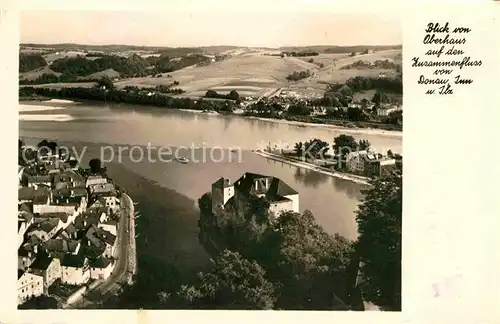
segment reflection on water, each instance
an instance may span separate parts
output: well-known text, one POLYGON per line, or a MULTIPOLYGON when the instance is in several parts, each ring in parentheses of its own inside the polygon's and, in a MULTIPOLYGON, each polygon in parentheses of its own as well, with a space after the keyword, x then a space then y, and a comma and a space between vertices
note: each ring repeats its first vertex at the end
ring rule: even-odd
MULTIPOLYGON (((141 106, 123 105, 108 105, 82 103, 78 105, 69 105, 63 110, 54 110, 53 114, 68 114, 78 121, 62 122, 47 121, 43 122, 27 121, 20 120, 20 136, 79 143, 85 142, 90 143, 87 155, 91 156, 91 151, 99 156, 102 143, 138 145, 166 146, 170 147, 181 146, 191 148, 193 144, 202 147, 204 142, 207 147, 214 146, 222 148, 239 147, 243 152, 242 162, 230 161, 180 164, 175 162, 168 163, 132 162, 128 156, 121 162, 131 171, 164 187, 172 189, 196 202, 199 197, 211 188, 211 184, 221 176, 237 179, 245 172, 252 172, 275 176, 286 182, 300 193, 300 211, 307 209, 313 211, 318 223, 331 233, 339 233, 349 238, 355 238, 357 234, 354 212, 361 197, 360 185, 347 181, 330 177, 326 175, 302 169, 280 162, 268 160, 250 152, 261 143, 291 143, 317 138, 331 142, 334 137, 340 134, 342 130, 313 127, 302 127, 237 116, 220 116, 141 106)), ((401 151, 401 137, 357 134, 356 139, 367 139, 380 151, 391 149, 395 152, 401 151)), ((138 158, 138 153, 134 152, 131 159, 138 158)))
POLYGON ((324 183, 331 177, 327 175, 322 173, 316 172, 312 170, 295 167, 295 172, 294 176, 297 181, 303 184, 307 187, 318 188, 319 185, 324 183))
POLYGON ((354 199, 359 201, 361 200, 363 196, 361 192, 361 189, 363 189, 367 187, 364 185, 358 184, 358 186, 353 186, 350 182, 340 179, 332 177, 330 177, 334 188, 338 191, 345 192, 346 194, 350 199, 354 199))

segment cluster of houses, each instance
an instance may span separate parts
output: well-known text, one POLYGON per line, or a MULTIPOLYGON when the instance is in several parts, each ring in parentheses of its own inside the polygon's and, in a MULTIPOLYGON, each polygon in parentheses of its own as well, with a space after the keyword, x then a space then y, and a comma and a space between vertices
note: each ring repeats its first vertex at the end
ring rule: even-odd
POLYGON ((345 158, 345 162, 344 167, 347 172, 358 175, 372 177, 374 176, 379 177, 383 176, 386 173, 394 169, 396 165, 397 161, 395 158, 389 157, 375 152, 372 150, 369 149, 365 150, 361 150, 348 153, 345 158))
POLYGON ((60 161, 57 155, 43 161, 36 161, 24 167, 19 167, 18 216, 18 305, 30 298, 49 294, 49 287, 60 279, 61 284, 76 285, 84 285, 92 279, 104 280, 111 275, 115 261, 117 246, 117 226, 119 218, 120 201, 114 184, 103 175, 87 175, 68 163, 60 161))
MULTIPOLYGON (((356 150, 348 153, 339 161, 337 156, 333 156, 327 153, 325 155, 322 159, 318 158, 311 161, 307 161, 319 166, 326 167, 330 167, 339 171, 350 173, 356 175, 368 177, 380 177, 394 170, 401 162, 393 156, 389 156, 378 153, 373 148, 369 148, 364 150, 356 150)), ((264 150, 270 153, 284 155, 294 155, 296 154, 295 150, 288 145, 285 147, 271 147, 269 144, 264 150)), ((334 151, 333 145, 329 149, 330 153, 334 151)))

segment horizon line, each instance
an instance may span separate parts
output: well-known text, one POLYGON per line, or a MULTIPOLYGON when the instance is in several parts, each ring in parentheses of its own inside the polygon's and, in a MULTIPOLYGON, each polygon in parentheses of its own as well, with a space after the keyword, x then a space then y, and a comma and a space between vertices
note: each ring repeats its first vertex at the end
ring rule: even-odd
POLYGON ((63 43, 47 43, 25 42, 20 42, 19 46, 33 45, 42 46, 58 46, 65 45, 90 46, 121 46, 136 47, 157 48, 161 47, 166 48, 191 48, 214 47, 230 47, 263 48, 276 49, 286 47, 361 47, 365 46, 380 47, 402 47, 402 44, 392 44, 382 45, 368 44, 346 45, 321 44, 317 45, 282 45, 274 47, 266 46, 242 45, 193 45, 179 46, 157 45, 143 45, 121 44, 116 43, 102 44, 95 44, 73 43, 61 42, 63 43))

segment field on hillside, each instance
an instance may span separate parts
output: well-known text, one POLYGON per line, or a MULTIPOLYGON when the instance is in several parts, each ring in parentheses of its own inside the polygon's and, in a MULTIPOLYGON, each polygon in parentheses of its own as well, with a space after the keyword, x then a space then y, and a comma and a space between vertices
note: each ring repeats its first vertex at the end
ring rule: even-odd
POLYGON ((112 79, 120 76, 120 73, 112 69, 107 69, 105 70, 88 75, 88 76, 84 78, 88 80, 91 79, 98 79, 102 77, 107 77, 112 79))
POLYGON ((44 74, 49 74, 59 76, 62 74, 57 72, 56 72, 50 69, 49 66, 45 66, 28 72, 24 72, 19 74, 19 79, 35 80, 44 74))
MULTIPOLYGON (((280 88, 289 90, 309 96, 322 96, 327 87, 327 83, 344 83, 347 79, 357 76, 377 77, 382 72, 389 77, 397 75, 395 71, 378 69, 348 69, 342 70, 341 67, 349 65, 359 60, 371 62, 388 59, 397 63, 401 62, 401 50, 386 50, 352 57, 348 54, 322 54, 310 57, 286 57, 263 55, 272 51, 270 49, 230 48, 225 51, 232 56, 222 61, 214 62, 204 66, 191 66, 169 73, 163 73, 161 77, 143 77, 123 79, 115 83, 116 88, 124 88, 125 86, 152 87, 159 85, 169 85, 175 81, 179 82, 178 87, 186 91, 182 96, 197 98, 204 96, 207 90, 214 90, 222 94, 235 90, 242 96, 258 97, 272 93, 280 88), (292 73, 310 70, 312 76, 292 83, 285 78, 292 73), (318 67, 320 63, 324 64, 323 68, 318 67), (312 58, 313 62, 307 62, 312 58)), ((59 74, 52 71, 48 66, 41 69, 23 73, 19 77, 31 80, 35 79, 44 73, 59 74)), ((84 51, 62 51, 58 54, 52 53, 44 56, 49 61, 64 57, 73 57, 77 55, 85 55, 84 51)), ((91 76, 97 78, 105 75, 112 78, 118 75, 116 71, 110 69, 95 73, 91 76)), ((49 87, 58 87, 53 84, 49 87)))
POLYGON ((44 58, 47 62, 49 64, 54 61, 58 59, 69 58, 77 57, 78 55, 82 56, 86 56, 86 53, 85 53, 81 51, 65 51, 63 52, 55 52, 44 55, 43 56, 44 58))
POLYGON ((94 86, 96 84, 93 82, 72 82, 70 83, 52 83, 48 84, 30 85, 23 85, 23 87, 25 86, 39 88, 49 88, 53 89, 70 88, 75 87, 75 88, 79 87, 84 88, 89 88, 94 86))
POLYGON ((354 69, 346 70, 340 70, 339 68, 359 60, 363 60, 372 62, 378 60, 395 60, 402 50, 390 50, 351 57, 347 54, 323 54, 313 57, 314 63, 307 62, 308 58, 288 57, 284 58, 264 55, 257 51, 245 51, 231 50, 232 54, 240 54, 226 60, 201 67, 190 67, 170 73, 171 78, 156 78, 152 77, 134 78, 121 81, 116 84, 119 88, 127 85, 144 86, 155 86, 161 84, 169 84, 174 80, 180 83, 179 87, 186 91, 185 96, 200 97, 204 95, 207 90, 214 90, 221 93, 227 93, 233 90, 239 91, 240 95, 257 97, 278 88, 285 88, 302 94, 320 96, 324 93, 328 83, 343 83, 348 79, 359 75, 377 77, 382 71, 388 76, 394 76, 395 72, 380 69, 358 70, 354 69), (289 82, 285 79, 291 72, 310 70, 313 75, 309 78, 295 82, 289 82), (316 62, 324 63, 324 68, 320 69, 316 62))
POLYGON ((187 68, 169 73, 173 77, 169 78, 156 78, 150 77, 130 79, 118 82, 117 86, 122 87, 128 85, 140 85, 155 86, 161 84, 169 84, 174 80, 180 83, 179 87, 186 91, 185 96, 200 96, 210 89, 217 91, 228 92, 232 90, 243 91, 245 96, 257 96, 261 93, 271 88, 280 88, 286 81, 286 76, 295 71, 302 71, 308 69, 318 69, 317 66, 308 63, 295 58, 284 58, 245 53, 245 55, 235 56, 229 59, 211 64, 206 66, 187 68))

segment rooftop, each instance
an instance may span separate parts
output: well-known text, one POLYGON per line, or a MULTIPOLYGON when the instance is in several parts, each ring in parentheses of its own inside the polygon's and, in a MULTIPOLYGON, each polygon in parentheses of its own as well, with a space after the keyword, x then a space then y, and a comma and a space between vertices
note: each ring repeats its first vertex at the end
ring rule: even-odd
POLYGON ((280 179, 275 177, 252 173, 247 172, 235 182, 235 187, 238 192, 245 195, 265 195, 266 199, 270 201, 279 201, 283 200, 285 196, 297 194, 299 193, 280 179))
POLYGON ((42 231, 46 233, 47 233, 51 232, 54 228, 58 226, 59 222, 59 219, 49 218, 49 219, 39 222, 35 223, 31 226, 30 227, 27 232, 29 233, 35 231, 42 231))
POLYGON ((63 222, 66 223, 71 214, 66 212, 50 212, 48 213, 44 213, 36 214, 36 218, 57 219, 59 219, 63 222))
POLYGON ((55 252, 74 253, 76 250, 78 246, 79 242, 75 240, 70 240, 58 238, 56 239, 50 239, 43 243, 43 247, 48 251, 51 252, 55 252))
POLYGON ((52 180, 52 177, 49 175, 36 175, 32 176, 28 176, 28 182, 31 183, 45 183, 49 182, 49 184, 52 180))
POLYGON ((96 259, 90 262, 90 266, 94 268, 106 268, 112 261, 108 258, 106 258, 102 256, 101 256, 96 259))
POLYGON ((18 200, 21 201, 25 200, 30 201, 31 201, 35 204, 42 203, 46 203, 50 196, 50 191, 48 188, 44 187, 40 187, 36 189, 35 189, 31 187, 22 187, 18 189, 18 200))
POLYGON ((90 186, 91 190, 92 193, 99 194, 110 193, 115 194, 115 188, 114 184, 110 183, 105 183, 107 184, 99 184, 90 186))
POLYGON ((62 258, 61 263, 62 266, 78 268, 80 268, 84 266, 86 262, 87 258, 85 257, 84 253, 81 252, 75 255, 71 254, 67 254, 62 258))
POLYGON ((55 258, 50 257, 47 253, 39 253, 37 257, 34 261, 30 266, 30 268, 40 270, 46 270, 53 260, 55 258))
POLYGON ((230 187, 231 185, 230 179, 222 177, 216 181, 213 185, 218 187, 227 188, 225 187, 230 187))

